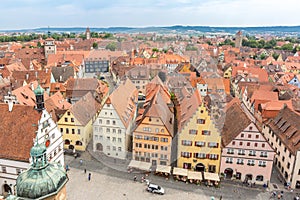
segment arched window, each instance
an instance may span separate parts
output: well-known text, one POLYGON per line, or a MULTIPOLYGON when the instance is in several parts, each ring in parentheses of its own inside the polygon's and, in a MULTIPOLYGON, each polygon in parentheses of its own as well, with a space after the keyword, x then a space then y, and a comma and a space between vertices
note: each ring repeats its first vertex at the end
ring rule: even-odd
POLYGON ((263 181, 264 179, 263 175, 257 175, 256 177, 256 181, 263 181))
POLYGON ((76 143, 74 144, 81 146, 82 146, 82 142, 80 141, 76 141, 76 143))
POLYGON ((65 145, 69 145, 70 144, 70 140, 66 139, 65 141, 65 145))

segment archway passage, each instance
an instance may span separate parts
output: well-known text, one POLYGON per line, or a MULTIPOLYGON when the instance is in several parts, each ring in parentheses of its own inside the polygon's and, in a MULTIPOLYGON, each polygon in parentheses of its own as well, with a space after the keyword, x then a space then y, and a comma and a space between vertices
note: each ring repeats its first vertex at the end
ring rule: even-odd
POLYGON ((70 140, 66 139, 65 141, 65 145, 69 145, 70 144, 70 140))
POLYGON ((202 172, 206 171, 205 170, 205 165, 201 163, 198 163, 195 167, 195 171, 202 172))
POLYGON ((3 190, 5 193, 9 193, 12 194, 12 190, 10 186, 6 183, 4 184, 3 185, 3 190))
POLYGON ((103 145, 101 143, 97 143, 96 146, 96 150, 101 151, 103 151, 103 145))
POLYGON ((73 150, 74 148, 74 146, 73 145, 69 145, 69 149, 73 150))
POLYGON ((227 168, 224 170, 225 178, 231 179, 233 175, 233 169, 229 168, 227 168))
POLYGON ((246 174, 245 178, 248 182, 248 180, 252 180, 253 179, 253 175, 251 174, 246 174))

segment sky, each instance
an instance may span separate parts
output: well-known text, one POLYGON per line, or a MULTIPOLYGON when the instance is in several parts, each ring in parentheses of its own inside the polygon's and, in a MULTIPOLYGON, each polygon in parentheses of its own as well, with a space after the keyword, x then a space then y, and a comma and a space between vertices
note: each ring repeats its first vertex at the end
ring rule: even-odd
POLYGON ((249 26, 300 25, 299 0, 198 0, 100 0, 1 0, 0 15, 0 30, 32 28, 49 27, 125 27, 165 26, 180 25, 215 26, 249 26))

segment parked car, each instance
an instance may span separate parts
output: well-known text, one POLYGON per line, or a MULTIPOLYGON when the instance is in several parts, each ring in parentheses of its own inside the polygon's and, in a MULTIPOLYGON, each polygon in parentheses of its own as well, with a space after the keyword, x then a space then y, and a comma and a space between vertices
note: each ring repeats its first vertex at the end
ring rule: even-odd
POLYGON ((155 193, 163 195, 165 191, 164 190, 161 186, 154 184, 150 183, 147 188, 146 190, 149 192, 155 193))

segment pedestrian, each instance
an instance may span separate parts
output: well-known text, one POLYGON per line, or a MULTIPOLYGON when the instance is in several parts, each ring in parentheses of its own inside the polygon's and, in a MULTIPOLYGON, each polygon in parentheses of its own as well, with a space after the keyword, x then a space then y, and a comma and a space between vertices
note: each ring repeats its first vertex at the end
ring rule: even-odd
POLYGON ((220 197, 220 200, 222 200, 222 194, 220 197))
POLYGON ((91 179, 91 173, 89 173, 88 176, 88 181, 92 180, 91 179))
POLYGON ((66 172, 70 171, 69 170, 69 166, 67 164, 66 166, 66 172))
POLYGON ((84 172, 86 175, 86 169, 85 167, 84 172))
POLYGON ((134 177, 134 182, 138 181, 137 180, 137 177, 135 175, 134 177))
POLYGON ((80 165, 84 164, 83 163, 83 160, 81 158, 80 160, 80 165))

